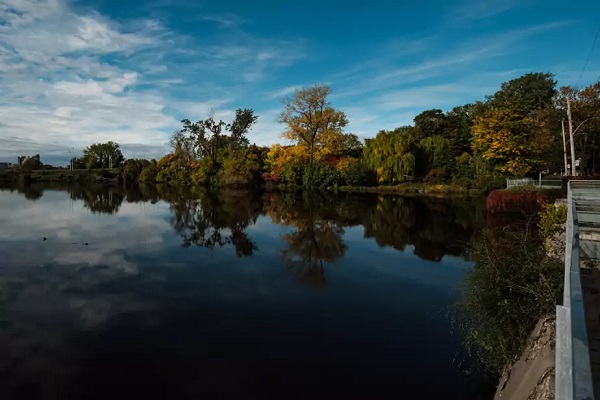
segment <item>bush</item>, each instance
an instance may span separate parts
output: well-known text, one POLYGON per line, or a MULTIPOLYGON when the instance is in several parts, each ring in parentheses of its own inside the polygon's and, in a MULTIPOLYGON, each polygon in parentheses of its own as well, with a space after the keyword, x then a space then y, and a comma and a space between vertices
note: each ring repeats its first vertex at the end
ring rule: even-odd
POLYGON ((535 191, 516 191, 504 189, 500 190, 494 190, 487 196, 486 203, 486 207, 489 212, 515 212, 538 213, 542 210, 549 199, 547 195, 543 193, 535 191))
POLYGON ((149 161, 144 159, 128 159, 125 163, 121 170, 121 175, 125 181, 131 181, 138 180, 141 173, 144 168, 151 164, 149 161))
POLYGON ((487 193, 497 189, 504 188, 506 184, 505 176, 495 170, 493 166, 488 162, 480 157, 468 154, 464 153, 455 159, 455 164, 453 172, 453 183, 468 188, 479 189, 487 193))
POLYGON ((353 158, 343 158, 337 163, 336 168, 340 182, 338 182, 339 185, 358 186, 362 186, 374 184, 376 181, 374 174, 361 160, 353 158))
POLYGON ((567 219, 567 207, 564 205, 546 204, 543 209, 539 214, 540 218, 539 225, 539 235, 545 240, 552 239, 556 234, 560 234, 564 232, 567 219))
POLYGON ((301 186, 303 182, 304 170, 303 164, 295 162, 290 162, 286 164, 283 170, 279 176, 281 182, 283 183, 301 186))
POLYGON ((439 169, 433 169, 428 172, 424 180, 426 183, 435 184, 441 184, 447 181, 448 179, 448 174, 446 170, 442 168, 437 168, 439 169))
POLYGON ((157 165, 154 161, 142 169, 141 173, 139 175, 139 181, 142 182, 154 182, 157 180, 157 176, 158 170, 157 165))
POLYGON ((222 169, 219 175, 219 181, 225 185, 249 185, 258 182, 260 175, 260 165, 258 157, 254 152, 241 152, 240 153, 224 160, 222 169))
POLYGON ((199 162, 195 163, 193 167, 193 171, 191 175, 191 182, 195 185, 201 185, 205 186, 214 185, 218 184, 216 177, 218 170, 218 166, 212 159, 208 158, 202 158, 199 162))
POLYGON ((166 169, 165 169, 158 171, 158 172, 156 176, 156 182, 165 183, 169 182, 171 179, 171 171, 166 169))
POLYGON ((564 205, 547 204, 539 215, 540 219, 539 224, 538 224, 540 237, 544 240, 544 244, 547 254, 552 257, 562 260, 565 253, 565 244, 566 238, 564 234, 565 233, 568 210, 568 208, 564 205))
POLYGON ((470 257, 475 261, 475 265, 465 278, 464 295, 461 307, 465 318, 464 335, 467 348, 475 352, 472 356, 493 372, 500 373, 520 355, 531 331, 540 318, 548 314, 554 314, 556 305, 562 297, 564 264, 557 260, 546 256, 546 252, 540 241, 524 233, 512 233, 501 230, 496 231, 484 230, 481 234, 477 235, 470 248, 470 257))

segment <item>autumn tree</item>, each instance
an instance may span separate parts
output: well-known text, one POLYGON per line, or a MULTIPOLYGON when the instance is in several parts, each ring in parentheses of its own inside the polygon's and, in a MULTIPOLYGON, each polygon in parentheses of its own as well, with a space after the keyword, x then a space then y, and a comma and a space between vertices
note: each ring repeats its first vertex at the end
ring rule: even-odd
POLYGON ((555 136, 547 128, 547 110, 551 108, 555 92, 554 87, 556 83, 552 74, 536 73, 529 73, 519 78, 503 83, 500 90, 488 98, 483 108, 483 113, 475 118, 473 129, 473 150, 494 166, 500 172, 512 175, 524 175, 532 169, 543 164, 544 155, 554 144, 555 136))
POLYGON ((285 100, 285 109, 278 118, 278 122, 286 125, 286 130, 282 136, 286 138, 307 147, 312 161, 315 156, 315 151, 321 149, 325 144, 327 137, 337 133, 341 133, 343 128, 347 125, 348 121, 344 113, 333 108, 327 98, 331 91, 329 87, 324 85, 317 85, 296 91, 294 96, 285 100))
POLYGON ((357 135, 349 133, 346 134, 338 131, 332 131, 323 138, 323 147, 322 151, 323 155, 332 154, 339 157, 349 156, 350 157, 361 157, 363 150, 363 144, 357 135))

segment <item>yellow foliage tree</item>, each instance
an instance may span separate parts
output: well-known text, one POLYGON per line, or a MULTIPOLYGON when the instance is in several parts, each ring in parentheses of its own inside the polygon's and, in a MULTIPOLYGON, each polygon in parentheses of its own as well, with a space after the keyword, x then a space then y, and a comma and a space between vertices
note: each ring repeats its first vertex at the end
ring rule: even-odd
POLYGON ((288 163, 305 163, 310 161, 310 156, 309 151, 306 145, 282 146, 279 144, 273 144, 267 154, 267 157, 265 163, 270 171, 274 173, 280 173, 288 163))
POLYGON ((486 160, 492 163, 499 172, 521 176, 530 171, 534 166, 542 161, 544 153, 549 150, 552 143, 552 137, 542 121, 535 113, 525 117, 510 108, 497 107, 488 109, 484 114, 476 117, 473 129, 473 141, 472 146, 474 151, 486 160))
POLYGON ((345 114, 331 107, 327 97, 330 93, 330 87, 322 85, 297 90, 293 97, 286 100, 285 109, 279 117, 278 122, 286 124, 286 130, 283 134, 284 137, 306 147, 312 161, 317 156, 317 152, 323 148, 327 139, 333 135, 341 132, 348 122, 345 114))

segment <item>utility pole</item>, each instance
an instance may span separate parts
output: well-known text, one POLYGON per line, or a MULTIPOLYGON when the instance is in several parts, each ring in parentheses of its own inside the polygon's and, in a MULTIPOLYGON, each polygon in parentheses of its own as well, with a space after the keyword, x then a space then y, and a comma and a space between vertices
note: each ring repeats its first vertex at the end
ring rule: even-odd
POLYGON ((567 152, 566 137, 564 121, 564 117, 561 121, 562 129, 563 149, 565 176, 566 176, 570 175, 568 171, 568 157, 567 152))
POLYGON ((577 176, 577 170, 575 165, 576 161, 575 154, 574 135, 572 121, 572 117, 569 97, 567 95, 567 113, 569 126, 570 144, 571 155, 572 173, 573 176, 577 176))

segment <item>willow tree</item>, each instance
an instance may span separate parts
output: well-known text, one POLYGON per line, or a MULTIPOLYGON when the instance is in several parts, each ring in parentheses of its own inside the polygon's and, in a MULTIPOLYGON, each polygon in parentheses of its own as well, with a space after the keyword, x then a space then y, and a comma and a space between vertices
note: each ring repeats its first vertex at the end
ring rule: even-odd
POLYGON ((331 105, 327 98, 331 91, 329 87, 324 85, 318 85, 301 89, 296 91, 293 97, 289 98, 285 101, 285 109, 280 115, 277 122, 286 124, 286 130, 282 136, 301 145, 305 145, 308 149, 312 161, 315 155, 315 151, 319 150, 325 143, 328 136, 341 133, 343 128, 347 125, 348 121, 344 112, 334 109, 331 105))
POLYGON ((375 138, 366 140, 364 151, 364 157, 367 165, 375 170, 377 174, 378 183, 396 183, 404 181, 408 175, 414 175, 415 167, 415 158, 411 151, 412 135, 404 129, 400 128, 393 131, 380 131, 375 138))
POLYGON ((452 168, 454 160, 453 153, 453 144, 449 139, 439 136, 430 136, 419 141, 418 147, 421 154, 420 163, 418 166, 421 173, 425 174, 434 169, 444 169, 449 172, 452 168))

